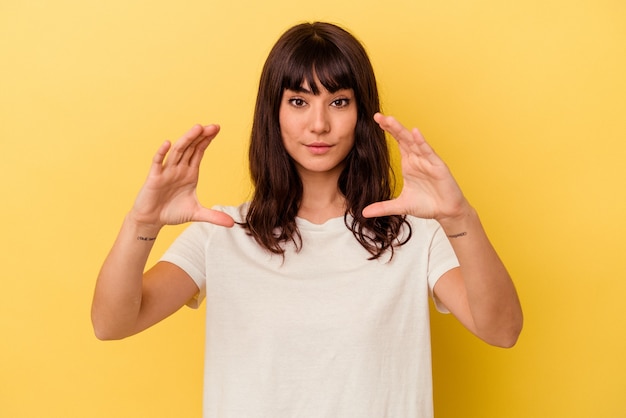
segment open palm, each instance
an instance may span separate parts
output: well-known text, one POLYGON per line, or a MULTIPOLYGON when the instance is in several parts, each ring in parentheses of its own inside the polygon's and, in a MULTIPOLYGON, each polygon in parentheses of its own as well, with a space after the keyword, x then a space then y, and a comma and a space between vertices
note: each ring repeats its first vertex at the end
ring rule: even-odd
POLYGON ((422 218, 438 219, 459 217, 468 204, 464 197, 462 192, 447 166, 428 144, 417 128, 410 131, 394 118, 377 113, 374 118, 381 128, 390 134, 397 140, 401 156, 401 164, 403 180, 403 189, 397 198, 386 201, 373 203, 364 209, 363 216, 370 217, 406 214, 422 218))
POLYGON ((173 145, 168 141, 161 146, 153 158, 152 164, 147 179, 137 197, 131 213, 136 221, 143 224, 159 227, 194 221, 203 221, 225 226, 231 226, 235 223, 232 218, 225 213, 205 208, 199 203, 196 191, 198 180, 200 163, 206 149, 219 132, 219 126, 215 125, 202 126, 195 125, 173 145))

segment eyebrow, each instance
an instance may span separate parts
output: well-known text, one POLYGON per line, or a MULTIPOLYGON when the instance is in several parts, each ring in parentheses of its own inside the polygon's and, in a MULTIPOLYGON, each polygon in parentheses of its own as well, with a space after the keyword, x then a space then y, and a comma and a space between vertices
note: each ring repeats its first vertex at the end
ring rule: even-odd
POLYGON ((303 88, 305 87, 300 86, 300 87, 293 89, 287 88, 287 90, 290 90, 298 93, 313 94, 313 92, 309 89, 303 88))
MULTIPOLYGON (((302 93, 304 94, 317 95, 310 89, 308 89, 302 86, 300 86, 294 89, 288 88, 285 89, 298 93, 302 93)), ((332 94, 342 90, 353 90, 349 88, 341 88, 333 92, 329 92, 332 94)))

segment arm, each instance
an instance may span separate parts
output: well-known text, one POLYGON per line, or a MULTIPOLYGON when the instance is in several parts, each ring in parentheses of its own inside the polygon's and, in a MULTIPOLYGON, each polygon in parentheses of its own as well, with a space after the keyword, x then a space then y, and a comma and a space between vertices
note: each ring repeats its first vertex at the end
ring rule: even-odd
POLYGON ((471 207, 467 212, 458 219, 450 220, 440 220, 441 225, 448 236, 460 264, 460 268, 451 270, 439 279, 434 289, 435 296, 472 332, 487 343, 502 347, 513 347, 522 329, 523 319, 520 303, 513 283, 507 271, 490 242, 480 222, 478 215, 471 207))
POLYGON ((202 126, 196 125, 172 146, 168 141, 161 146, 154 157, 147 179, 139 193, 131 210, 126 217, 116 240, 102 267, 97 279, 92 306, 92 321, 96 335, 101 339, 117 339, 132 335, 158 322, 177 310, 199 290, 192 279, 181 269, 169 263, 158 263, 144 274, 147 260, 155 240, 163 226, 194 221, 209 222, 229 227, 233 225, 233 218, 223 213, 202 207, 197 200, 196 191, 200 163, 204 152, 219 130, 217 125, 202 126))
POLYGON ((426 142, 417 129, 409 131, 393 118, 378 114, 374 117, 381 127, 392 135, 398 142, 402 159, 402 169, 404 184, 401 194, 394 200, 374 203, 364 209, 363 214, 369 217, 396 214, 409 214, 417 217, 434 219, 438 221, 449 238, 461 267, 451 270, 439 279, 434 290, 436 296, 469 330, 488 343, 504 347, 514 346, 521 331, 523 320, 521 307, 513 282, 490 242, 475 211, 466 199, 447 167, 426 142))

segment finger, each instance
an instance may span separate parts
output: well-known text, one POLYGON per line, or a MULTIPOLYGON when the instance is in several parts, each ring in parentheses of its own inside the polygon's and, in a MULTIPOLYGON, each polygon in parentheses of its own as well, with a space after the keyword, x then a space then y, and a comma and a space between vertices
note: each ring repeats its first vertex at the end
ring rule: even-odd
POLYGON ((189 146, 201 137, 204 130, 200 124, 196 124, 178 140, 176 142, 172 147, 168 156, 165 162, 166 165, 174 165, 179 164, 189 146))
POLYGON ((211 209, 203 208, 196 214, 193 220, 199 222, 208 222, 213 224, 222 226, 227 227, 232 227, 235 223, 233 218, 229 215, 223 212, 211 209))
POLYGON ((220 125, 216 124, 210 124, 203 127, 203 132, 204 136, 208 137, 213 138, 218 134, 221 128, 220 125))
POLYGON ((405 153, 410 152, 418 152, 419 150, 415 148, 415 142, 411 132, 392 116, 386 116, 380 113, 376 113, 374 118, 381 128, 390 134, 398 142, 401 152, 405 153))
POLYGON ((208 125, 202 127, 202 130, 198 136, 186 147, 177 163, 191 166, 193 162, 199 164, 199 160, 194 157, 199 150, 201 160, 202 155, 209 144, 219 131, 219 125, 208 125))
POLYGON ((381 127, 381 128, 389 132, 390 134, 395 135, 395 134, 400 135, 404 131, 409 131, 394 117, 389 115, 385 115, 379 112, 374 115, 375 120, 381 127))
POLYGON ((189 166, 194 167, 199 167, 205 151, 213 140, 217 135, 219 133, 220 129, 219 125, 209 125, 204 128, 204 134, 201 141, 196 144, 194 148, 194 152, 190 156, 188 162, 189 166))
POLYGON ((413 139, 415 143, 419 148, 421 154, 428 156, 432 155, 436 155, 435 151, 426 140, 418 128, 414 128, 410 131, 413 136, 413 139))
POLYGON ((362 212, 362 215, 367 218, 395 215, 404 215, 405 211, 403 207, 399 205, 396 199, 391 200, 383 201, 373 203, 364 208, 362 212))
POLYGON ((150 170, 150 174, 157 174, 161 172, 166 155, 171 146, 171 142, 165 141, 159 148, 153 158, 150 170))
POLYGON ((432 162, 438 159, 434 149, 430 146, 421 132, 418 128, 414 128, 410 131, 392 116, 386 116, 379 113, 375 115, 375 119, 383 129, 391 134, 398 142, 402 153, 410 153, 426 157, 426 158, 432 162))

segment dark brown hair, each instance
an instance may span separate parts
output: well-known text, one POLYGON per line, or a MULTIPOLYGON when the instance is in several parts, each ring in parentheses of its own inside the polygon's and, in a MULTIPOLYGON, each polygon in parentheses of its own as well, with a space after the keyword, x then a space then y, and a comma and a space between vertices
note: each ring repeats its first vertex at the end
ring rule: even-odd
POLYGON ((279 122, 279 110, 284 89, 299 90, 305 80, 314 94, 320 93, 314 77, 330 92, 353 88, 357 105, 357 120, 354 146, 346 158, 344 168, 338 180, 338 188, 345 196, 348 207, 343 220, 360 244, 376 259, 389 249, 393 257, 394 246, 403 244, 410 238, 411 230, 404 216, 397 215, 375 218, 364 218, 361 211, 370 203, 392 198, 393 175, 385 134, 372 118, 380 108, 379 97, 374 73, 366 52, 360 42, 344 29, 330 23, 316 22, 300 24, 286 31, 279 39, 268 56, 261 75, 253 122, 249 155, 251 177, 255 187, 253 196, 243 225, 261 246, 276 254, 284 254, 283 244, 290 241, 299 249, 303 243, 296 222, 296 218, 302 198, 302 184, 294 164, 283 145, 279 122), (406 224, 409 233, 400 239, 402 227, 406 224))

